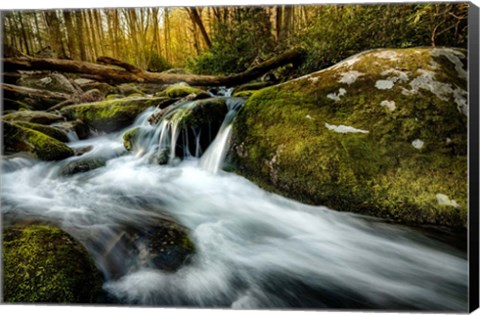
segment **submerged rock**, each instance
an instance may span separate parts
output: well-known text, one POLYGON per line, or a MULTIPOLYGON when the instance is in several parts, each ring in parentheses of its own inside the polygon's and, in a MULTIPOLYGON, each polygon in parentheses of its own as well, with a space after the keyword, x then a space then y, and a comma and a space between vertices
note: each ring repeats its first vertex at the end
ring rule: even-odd
POLYGON ((139 97, 129 97, 127 98, 108 100, 99 102, 75 105, 65 107, 60 110, 62 114, 70 119, 80 119, 92 128, 101 131, 109 132, 118 130, 132 124, 137 115, 149 107, 156 106, 157 104, 163 98, 139 97))
POLYGON ((2 254, 3 262, 3 289, 4 301, 10 303, 59 303, 63 304, 82 303, 95 303, 99 299, 103 279, 84 248, 68 234, 57 228, 44 226, 14 226, 5 228, 3 232, 2 254))
POLYGON ((126 273, 139 268, 153 268, 170 272, 174 272, 189 262, 192 256, 195 252, 195 247, 188 234, 186 229, 172 221, 166 220, 161 220, 156 225, 144 226, 140 228, 134 227, 127 227, 119 232, 108 244, 107 250, 103 253, 102 258, 106 266, 110 277, 115 279, 121 277, 126 273))
POLYGON ((41 132, 5 121, 3 124, 4 146, 4 154, 9 154, 23 152, 40 159, 49 161, 52 160, 59 160, 67 158, 73 155, 74 153, 72 149, 63 143, 41 132))
POLYGON ((105 166, 108 159, 103 157, 86 157, 71 161, 61 168, 60 173, 63 176, 70 176, 75 174, 87 172, 101 167, 105 166))
POLYGON ((444 48, 414 48, 410 49, 387 49, 364 52, 327 69, 278 85, 258 91, 249 98, 234 124, 232 158, 236 171, 266 188, 307 203, 326 205, 334 209, 367 214, 407 223, 444 225, 460 227, 465 226, 467 218, 467 150, 466 54, 464 50, 444 48), (438 194, 446 195, 452 201, 448 203, 437 201, 438 194))

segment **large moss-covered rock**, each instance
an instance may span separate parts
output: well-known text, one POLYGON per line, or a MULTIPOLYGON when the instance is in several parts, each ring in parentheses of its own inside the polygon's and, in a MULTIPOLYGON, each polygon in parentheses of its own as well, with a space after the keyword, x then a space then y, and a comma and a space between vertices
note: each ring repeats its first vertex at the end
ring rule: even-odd
POLYGON ((3 123, 4 147, 4 154, 25 153, 42 160, 59 160, 67 158, 73 155, 74 153, 72 149, 63 143, 41 132, 5 121, 3 123))
POLYGON ((409 223, 465 226, 467 218, 467 135, 466 51, 443 48, 413 48, 369 51, 352 57, 330 68, 272 87, 261 90, 252 95, 237 118, 233 138, 233 161, 237 171, 266 188, 307 203, 326 205, 335 209, 367 214, 409 223))
POLYGON ((6 228, 3 232, 2 254, 3 262, 3 284, 4 302, 13 303, 60 303, 64 304, 81 303, 92 303, 96 302, 101 292, 102 278, 84 248, 68 234, 57 228, 44 226, 15 226, 6 228))
POLYGON ((111 132, 125 127, 131 124, 137 116, 140 113, 149 107, 156 106, 163 98, 139 97, 130 97, 126 98, 109 100, 93 103, 83 104, 68 106, 61 109, 61 113, 70 119, 80 119, 92 128, 102 131, 111 132))
POLYGON ((23 121, 41 124, 46 124, 46 125, 62 121, 65 119, 60 115, 43 111, 38 111, 22 110, 2 116, 2 119, 8 121, 23 121))

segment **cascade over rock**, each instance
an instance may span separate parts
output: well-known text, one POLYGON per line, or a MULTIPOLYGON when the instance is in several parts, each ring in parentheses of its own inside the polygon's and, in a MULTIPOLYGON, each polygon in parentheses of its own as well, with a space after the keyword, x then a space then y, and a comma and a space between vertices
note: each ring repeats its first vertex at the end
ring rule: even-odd
POLYGON ((72 120, 79 119, 86 123, 90 127, 100 131, 110 132, 121 129, 129 125, 133 122, 137 115, 149 107, 156 106, 158 102, 165 98, 151 97, 127 97, 127 98, 107 100, 99 102, 74 105, 65 107, 60 110, 62 114, 72 120))
POLYGON ((294 80, 258 91, 251 96, 240 113, 234 126, 231 156, 237 172, 254 181, 263 187, 304 202, 325 205, 336 209, 372 215, 406 223, 464 226, 467 221, 467 93, 466 50, 446 48, 411 48, 407 49, 383 49, 364 52, 331 67, 294 80), (450 202, 439 202, 438 194, 447 196, 450 202))

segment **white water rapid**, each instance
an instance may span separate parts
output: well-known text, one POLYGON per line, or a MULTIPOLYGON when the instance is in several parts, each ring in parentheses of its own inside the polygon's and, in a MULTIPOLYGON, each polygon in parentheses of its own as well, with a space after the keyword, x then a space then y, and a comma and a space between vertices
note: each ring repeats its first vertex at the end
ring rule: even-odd
MULTIPOLYGON (((104 288, 115 302, 149 305, 248 308, 340 308, 450 310, 461 312, 467 311, 467 261, 465 252, 410 228, 386 223, 373 218, 337 211, 320 206, 308 206, 265 191, 244 178, 220 170, 237 108, 233 106, 208 150, 203 155, 197 141, 196 150, 175 161, 170 150, 170 165, 151 164, 151 158, 159 148, 173 148, 180 134, 174 124, 164 120, 156 127, 149 127, 147 121, 153 108, 140 115, 132 127, 143 126, 138 145, 130 154, 123 149, 121 132, 69 143, 74 148, 93 146, 92 151, 60 162, 41 162, 22 157, 7 158, 2 161, 2 177, 1 200, 4 225, 19 221, 48 221, 61 226, 85 245, 106 277, 104 288), (120 278, 108 277, 108 268, 100 259, 103 242, 122 225, 147 225, 165 217, 172 218, 187 228, 197 250, 191 262, 173 273, 150 268, 133 269, 120 278), (59 172, 66 163, 86 157, 100 157, 108 160, 105 165, 91 171, 63 177, 59 172)), ((119 257, 121 261, 129 262, 136 257, 119 257)))

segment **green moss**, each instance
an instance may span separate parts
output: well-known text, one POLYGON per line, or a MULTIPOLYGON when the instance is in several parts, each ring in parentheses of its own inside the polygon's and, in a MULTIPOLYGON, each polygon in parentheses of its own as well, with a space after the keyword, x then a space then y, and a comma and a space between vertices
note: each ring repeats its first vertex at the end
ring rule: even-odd
POLYGON ((171 98, 179 98, 187 96, 191 94, 204 95, 208 96, 210 95, 206 92, 200 89, 188 86, 187 86, 174 85, 169 87, 163 91, 158 93, 159 94, 155 96, 159 96, 163 97, 165 96, 171 98))
POLYGON ((233 90, 234 94, 239 92, 248 91, 252 91, 261 89, 269 86, 272 85, 272 82, 252 82, 241 85, 233 90))
MULTIPOLYGON (((393 68, 410 74, 410 80, 419 75, 418 69, 431 69, 432 58, 429 49, 394 50, 398 53, 398 60, 382 59, 374 56, 378 51, 367 53, 359 58, 350 69, 341 66, 328 69, 294 81, 260 90, 250 97, 237 118, 233 133, 235 171, 253 180, 261 186, 304 202, 325 205, 335 209, 367 214, 409 223, 423 223, 463 227, 466 223, 467 211, 466 175, 467 118, 458 111, 452 94, 447 100, 441 99, 429 91, 423 90, 411 95, 403 94, 404 89, 411 89, 409 82, 396 82, 392 89, 382 90, 375 88, 376 80, 385 79, 384 71, 393 68), (345 125, 368 131, 370 133, 337 133, 325 127, 326 123, 333 125, 345 125), (349 84, 339 82, 343 73, 352 70, 364 73, 356 81, 349 84), (459 208, 439 205, 436 196, 443 193, 458 203, 459 208), (332 93, 337 93, 341 87, 347 91, 336 101, 327 96, 332 93), (394 101, 397 107, 392 111, 380 104, 385 100, 394 101), (421 150, 415 149, 411 142, 419 138, 425 143, 421 150)), ((435 77, 445 83, 462 84, 450 69, 444 73, 440 64, 435 77)), ((465 84, 458 86, 466 88, 465 84)))
POLYGON ((63 143, 38 131, 7 122, 3 122, 4 134, 4 149, 6 154, 22 152, 32 155, 33 157, 48 161, 64 159, 73 155, 74 154, 72 149, 63 143))
POLYGON ((60 303, 64 304, 79 303, 95 303, 101 290, 102 279, 96 268, 83 247, 66 233, 57 228, 44 226, 36 226, 22 227, 16 226, 6 228, 3 232, 2 254, 3 260, 3 266, 4 302, 13 303, 60 303))
POLYGON ((253 90, 244 90, 246 91, 235 92, 233 93, 233 97, 249 97, 255 93, 257 91, 253 90))
POLYGON ((108 132, 118 130, 131 124, 137 116, 139 114, 147 108, 155 106, 166 98, 134 97, 128 97, 126 98, 109 100, 93 103, 75 105, 65 107, 61 109, 62 114, 70 119, 79 119, 83 121, 89 126, 98 130, 108 132))
POLYGON ((140 129, 141 128, 137 127, 132 129, 131 129, 124 133, 122 139, 123 137, 123 143, 126 150, 130 151, 132 150, 134 141, 137 134, 140 129))
POLYGON ((22 122, 20 121, 15 123, 15 124, 20 126, 38 131, 51 137, 59 141, 63 142, 67 142, 68 140, 66 133, 58 129, 53 127, 40 124, 27 122, 22 122))

